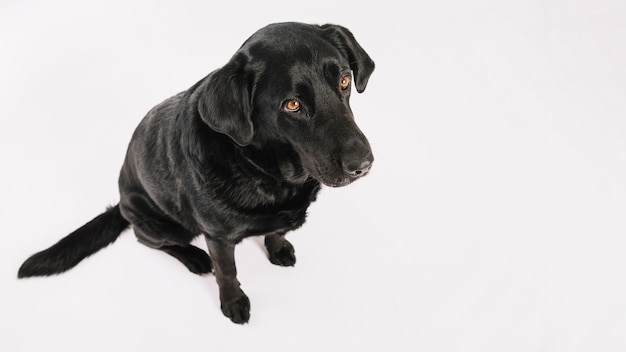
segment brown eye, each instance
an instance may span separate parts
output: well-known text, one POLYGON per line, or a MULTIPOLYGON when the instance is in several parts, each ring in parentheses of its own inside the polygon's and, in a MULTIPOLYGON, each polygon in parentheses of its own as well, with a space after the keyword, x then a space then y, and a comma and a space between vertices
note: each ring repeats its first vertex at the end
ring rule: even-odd
POLYGON ((301 104, 299 100, 295 99, 291 99, 286 102, 284 106, 285 110, 289 112, 296 112, 300 110, 301 104))
POLYGON ((346 75, 342 77, 339 83, 340 88, 343 90, 347 89, 349 87, 351 79, 349 75, 346 75))

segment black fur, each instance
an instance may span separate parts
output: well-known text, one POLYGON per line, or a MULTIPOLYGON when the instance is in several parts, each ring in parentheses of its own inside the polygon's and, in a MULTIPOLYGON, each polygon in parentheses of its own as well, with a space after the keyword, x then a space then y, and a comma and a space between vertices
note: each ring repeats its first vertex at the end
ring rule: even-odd
POLYGON ((51 247, 43 251, 36 253, 26 260, 18 271, 18 277, 21 278, 33 276, 45 276, 58 274, 70 269, 75 266, 83 259, 114 242, 123 230, 129 226, 129 222, 122 217, 118 206, 114 206, 62 239, 51 247))
POLYGON ((19 271, 18 277, 56 274, 71 268, 82 259, 113 242, 124 228, 131 224, 139 242, 177 257, 191 272, 200 274, 214 271, 219 286, 222 312, 235 323, 246 323, 249 318, 250 301, 238 285, 234 258, 234 246, 248 236, 263 235, 271 263, 291 267, 296 261, 293 247, 283 236, 304 224, 307 207, 314 201, 322 183, 334 187, 346 185, 369 172, 373 159, 369 143, 355 123, 349 106, 350 86, 345 84, 353 71, 356 90, 362 93, 374 68, 374 63, 346 28, 334 25, 317 26, 294 23, 281 23, 265 27, 249 38, 225 66, 213 72, 189 89, 163 102, 152 109, 138 126, 131 140, 119 179, 120 203, 71 234, 52 247, 29 258, 19 271), (189 244, 197 235, 204 235, 210 254, 189 244), (297 98, 296 105, 287 104, 297 98))

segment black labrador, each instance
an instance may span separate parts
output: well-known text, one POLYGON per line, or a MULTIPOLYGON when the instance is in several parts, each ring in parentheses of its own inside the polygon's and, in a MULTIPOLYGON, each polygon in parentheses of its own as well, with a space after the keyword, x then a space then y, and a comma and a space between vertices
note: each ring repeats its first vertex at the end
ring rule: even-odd
POLYGON ((374 63, 347 28, 336 25, 311 25, 296 23, 278 23, 262 28, 248 39, 225 66, 213 72, 188 89, 154 107, 138 126, 130 142, 119 180, 120 202, 51 247, 30 257, 19 270, 18 277, 43 276, 61 273, 73 267, 86 257, 115 241, 122 231, 131 224, 139 241, 150 247, 162 250, 178 259, 193 273, 202 274, 214 271, 219 288, 222 312, 236 324, 249 321, 250 302, 238 283, 234 256, 234 246, 246 237, 263 235, 271 263, 288 267, 295 264, 294 248, 283 236, 304 224, 307 208, 316 197, 321 183, 333 187, 344 186, 367 174, 373 162, 373 156, 367 139, 356 125, 349 104, 352 80, 358 92, 363 92, 374 69, 374 63), (201 233, 206 239, 209 254, 189 243, 201 233))

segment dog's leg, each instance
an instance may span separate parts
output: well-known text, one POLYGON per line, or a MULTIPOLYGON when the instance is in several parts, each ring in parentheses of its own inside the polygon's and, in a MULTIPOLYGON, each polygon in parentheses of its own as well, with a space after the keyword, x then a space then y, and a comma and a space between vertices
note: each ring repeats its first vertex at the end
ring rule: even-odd
POLYGON ((284 238, 284 234, 273 234, 265 236, 265 245, 268 251, 269 258, 270 262, 276 265, 285 266, 294 266, 296 262, 295 251, 293 245, 288 241, 284 238))
POLYGON ((197 236, 180 225, 165 220, 150 208, 146 206, 145 200, 140 197, 133 197, 134 202, 130 204, 127 202, 120 204, 120 208, 124 217, 132 224, 136 237, 142 244, 155 249, 159 249, 169 254, 177 259, 185 265, 192 273, 199 274, 211 273, 212 269, 212 263, 210 258, 206 252, 190 244, 191 240, 197 236))
POLYGON ((187 267, 187 269, 193 273, 200 275, 212 272, 212 261, 206 252, 192 245, 171 245, 158 248, 176 258, 187 267))
POLYGON ((237 272, 235 262, 234 253, 235 245, 215 241, 206 236, 206 240, 211 258, 213 262, 216 279, 219 287, 221 307, 223 314, 229 318, 235 323, 242 324, 248 322, 250 315, 250 302, 245 293, 241 290, 239 281, 237 279, 237 272))
POLYGON ((177 259, 186 266, 190 272, 200 275, 212 272, 212 261, 206 252, 190 244, 172 242, 171 239, 163 240, 160 231, 154 231, 148 232, 144 230, 147 228, 151 229, 158 228, 167 233, 168 237, 186 230, 176 226, 159 223, 152 223, 149 227, 144 223, 139 226, 133 224, 133 228, 137 238, 142 243, 152 248, 161 250, 169 254, 177 259))

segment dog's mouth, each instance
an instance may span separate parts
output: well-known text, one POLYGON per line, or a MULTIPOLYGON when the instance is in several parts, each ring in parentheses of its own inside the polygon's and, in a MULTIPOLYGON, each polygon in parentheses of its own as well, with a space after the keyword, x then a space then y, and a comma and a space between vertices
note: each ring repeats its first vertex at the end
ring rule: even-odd
POLYGON ((304 178, 309 176, 327 186, 336 188, 345 186, 365 176, 369 173, 374 159, 370 147, 357 149, 353 148, 350 153, 328 152, 320 151, 316 152, 303 150, 294 145, 294 150, 298 157, 299 161, 296 166, 302 170, 302 174, 304 178))
POLYGON ((305 170, 301 163, 297 162, 292 162, 290 163, 283 163, 279 165, 280 172, 282 176, 287 182, 296 184, 300 184, 305 182, 309 178, 310 174, 309 172, 305 170))
POLYGON ((346 172, 338 168, 333 171, 327 168, 321 167, 313 167, 310 171, 311 176, 318 181, 325 185, 330 187, 337 188, 346 186, 359 179, 365 176, 370 173, 371 166, 369 166, 362 170, 358 170, 358 172, 346 172))
POLYGON ((327 186, 335 188, 343 187, 346 186, 356 180, 348 177, 344 177, 344 178, 338 180, 330 181, 319 181, 321 182, 327 186))

